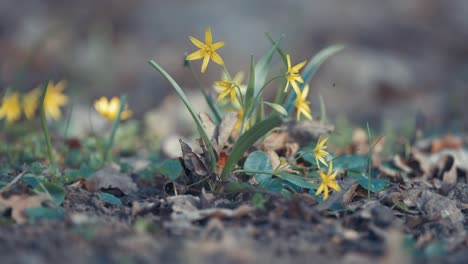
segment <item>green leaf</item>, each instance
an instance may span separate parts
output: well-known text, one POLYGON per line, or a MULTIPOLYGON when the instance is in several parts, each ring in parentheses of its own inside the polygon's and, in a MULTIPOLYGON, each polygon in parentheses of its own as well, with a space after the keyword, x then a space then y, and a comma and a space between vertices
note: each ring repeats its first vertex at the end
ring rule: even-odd
POLYGON ((367 156, 359 155, 343 155, 345 156, 340 156, 334 159, 333 162, 333 168, 341 173, 345 170, 347 170, 357 172, 364 172, 368 164, 368 158, 367 156))
POLYGON ((159 173, 166 176, 171 180, 173 181, 177 179, 181 174, 183 169, 181 164, 179 160, 175 160, 174 159, 170 160, 167 160, 162 163, 159 167, 159 173))
POLYGON ((271 37, 269 33, 266 33, 267 38, 269 39, 272 44, 276 46, 276 51, 278 52, 284 63, 284 65, 287 65, 287 56, 285 52, 283 51, 279 45, 279 41, 280 40, 276 41, 271 37))
POLYGON ((207 147, 210 157, 211 165, 211 169, 213 172, 216 170, 217 166, 216 156, 213 148, 205 130, 204 129, 202 123, 188 99, 183 91, 173 78, 160 66, 156 62, 152 60, 148 63, 159 72, 161 73, 172 86, 185 105, 189 112, 196 125, 206 147, 207 147))
POLYGON ((48 220, 57 219, 63 219, 65 215, 65 211, 62 207, 54 208, 37 207, 33 207, 31 208, 27 208, 25 211, 28 218, 30 222, 33 222, 39 219, 50 219, 48 220))
MULTIPOLYGON (((244 164, 244 169, 248 171, 273 171, 273 168, 270 160, 267 154, 261 151, 255 151, 251 153, 250 153, 246 160, 244 164)), ((271 179, 272 175, 273 174, 247 173, 249 172, 245 173, 248 175, 255 176, 255 177, 260 184, 265 181, 271 179)))
POLYGON ((272 46, 268 52, 259 60, 255 66, 255 85, 254 83, 255 90, 255 94, 257 94, 261 89, 264 85, 270 69, 271 63, 279 42, 275 42, 272 46))
POLYGON ((228 173, 232 171, 238 162, 242 157, 245 151, 249 148, 258 140, 264 136, 270 131, 274 128, 281 125, 282 121, 281 117, 277 116, 272 116, 257 123, 240 137, 235 144, 232 149, 231 153, 226 162, 221 175, 221 179, 225 179, 228 173))
POLYGON ((365 173, 360 173, 349 171, 348 172, 347 176, 356 180, 357 180, 361 187, 362 187, 367 190, 374 192, 379 192, 385 189, 389 186, 389 180, 387 179, 382 179, 370 178, 370 185, 369 183, 369 179, 366 175, 365 173))
MULTIPOLYGON (((301 91, 307 82, 308 83, 321 65, 331 56, 342 50, 345 47, 341 45, 333 45, 322 50, 313 57, 306 66, 302 72, 301 76, 304 81, 300 86, 301 91)), ((294 101, 296 98, 296 93, 292 92, 289 97, 285 105, 286 110, 291 114, 294 105, 294 101)))
POLYGON ((278 173, 275 173, 274 175, 295 185, 302 188, 311 189, 317 189, 318 187, 318 185, 308 182, 306 179, 298 175, 282 172, 278 173))
POLYGON ((246 111, 246 109, 251 109, 253 102, 255 91, 255 85, 256 75, 255 71, 254 62, 253 56, 252 55, 251 60, 250 66, 249 81, 247 87, 245 99, 245 107, 244 111, 246 111))
POLYGON ((261 182, 258 186, 270 192, 275 193, 282 193, 283 189, 283 181, 277 178, 271 178, 261 182))
POLYGON ((58 206, 64 201, 65 195, 66 194, 65 190, 62 185, 54 184, 56 183, 46 182, 41 183, 43 184, 38 184, 33 190, 37 193, 43 193, 46 191, 52 198, 55 204, 58 206), (45 190, 43 188, 44 186, 45 190))
POLYGON ((109 204, 116 205, 122 205, 122 203, 120 199, 113 195, 108 193, 103 192, 99 194, 99 195, 102 201, 103 201, 109 204))
POLYGON ((44 176, 36 175, 28 173, 26 173, 21 179, 21 181, 27 184, 33 188, 35 187, 44 180, 45 177, 44 176))
POLYGON ((288 112, 283 108, 284 107, 280 105, 275 103, 265 102, 264 103, 269 106, 274 110, 280 114, 284 116, 287 116, 288 114, 288 112))
POLYGON ((322 124, 326 124, 328 123, 326 111, 326 107, 325 102, 321 94, 319 94, 320 108, 321 114, 320 121, 322 124))

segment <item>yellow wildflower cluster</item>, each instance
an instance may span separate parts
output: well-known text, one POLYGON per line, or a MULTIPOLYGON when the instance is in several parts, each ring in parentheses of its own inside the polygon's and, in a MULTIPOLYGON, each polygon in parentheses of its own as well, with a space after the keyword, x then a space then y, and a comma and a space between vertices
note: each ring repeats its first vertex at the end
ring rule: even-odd
POLYGON ((342 190, 336 181, 337 171, 333 172, 333 165, 331 160, 328 164, 325 158, 331 154, 325 150, 327 149, 326 142, 328 141, 328 137, 319 137, 318 141, 315 147, 312 151, 313 156, 314 155, 321 179, 321 183, 319 187, 316 192, 316 196, 324 192, 324 200, 328 199, 329 194, 329 190, 332 189, 338 191, 342 190), (321 163, 327 167, 329 171, 325 172, 319 167, 321 163))
MULTIPOLYGON (((242 93, 241 84, 244 75, 241 73, 232 78, 230 77, 223 60, 216 50, 224 46, 224 42, 213 43, 212 34, 210 28, 206 28, 205 33, 205 43, 193 37, 189 37, 190 41, 200 49, 186 56, 187 61, 203 59, 201 70, 202 73, 204 73, 210 60, 211 60, 223 67, 225 72, 225 77, 220 81, 215 82, 215 91, 219 94, 218 98, 218 102, 228 97, 231 105, 234 106, 236 112, 241 116, 244 114, 244 109, 242 109, 242 104, 241 100, 243 95, 242 93)), ((296 95, 296 100, 294 101, 294 105, 297 111, 297 115, 296 119, 299 121, 303 115, 307 120, 313 120, 311 110, 307 98, 309 90, 309 86, 307 84, 301 91, 299 84, 303 84, 304 82, 299 72, 304 66, 306 62, 306 60, 294 66, 291 65, 291 60, 290 55, 287 55, 287 70, 284 76, 285 76, 287 83, 284 91, 287 92, 289 85, 292 86, 296 95)), ((240 127, 239 123, 236 127, 240 127)))
MULTIPOLYGON (((39 107, 40 87, 38 87, 23 95, 17 92, 7 93, 3 98, 0 107, 0 119, 6 119, 7 123, 13 123, 19 120, 21 117, 22 111, 27 119, 32 119, 35 117, 39 107)), ((62 93, 66 85, 64 81, 61 81, 56 84, 50 80, 44 99, 44 109, 47 118, 51 118, 57 121, 61 116, 61 112, 60 108, 66 105, 68 101, 68 97, 62 93)))

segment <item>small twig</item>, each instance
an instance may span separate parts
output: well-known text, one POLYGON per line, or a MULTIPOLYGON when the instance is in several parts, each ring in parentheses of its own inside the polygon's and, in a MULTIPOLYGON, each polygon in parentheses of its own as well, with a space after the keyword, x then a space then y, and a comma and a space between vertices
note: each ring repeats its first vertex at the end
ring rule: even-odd
POLYGON ((16 184, 27 171, 26 167, 24 167, 22 172, 15 177, 12 181, 2 188, 0 190, 0 194, 7 191, 15 184, 16 184))

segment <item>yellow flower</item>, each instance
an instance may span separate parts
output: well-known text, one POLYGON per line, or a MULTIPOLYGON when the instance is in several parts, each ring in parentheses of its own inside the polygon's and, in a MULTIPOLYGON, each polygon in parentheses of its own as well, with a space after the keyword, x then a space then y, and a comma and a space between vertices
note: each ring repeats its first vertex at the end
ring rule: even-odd
POLYGON ((287 63, 288 69, 286 73, 285 73, 287 81, 286 87, 285 88, 285 92, 286 92, 290 84, 292 85, 296 93, 300 90, 298 85, 297 82, 302 83, 303 83, 303 80, 299 73, 299 70, 305 65, 306 61, 304 61, 292 67, 291 66, 291 61, 289 53, 287 56, 287 63))
POLYGON ((14 92, 9 95, 5 95, 2 100, 2 104, 0 107, 0 119, 2 119, 6 118, 7 122, 8 123, 12 123, 20 119, 21 115, 21 108, 20 104, 19 95, 17 92, 14 92))
POLYGON ((205 31, 205 43, 202 42, 195 38, 191 36, 189 37, 192 43, 201 49, 197 51, 190 54, 186 57, 186 60, 197 60, 203 58, 202 69, 201 67, 201 72, 204 73, 208 64, 210 59, 216 63, 220 65, 224 65, 222 58, 216 52, 216 50, 224 46, 225 43, 223 42, 212 43, 212 36, 211 31, 208 26, 205 31))
POLYGON ((47 118, 51 118, 57 121, 61 116, 61 112, 60 107, 65 106, 68 101, 68 97, 62 93, 66 85, 65 81, 61 81, 56 84, 51 80, 48 85, 46 94, 44 100, 44 110, 47 118))
MULTIPOLYGON (((116 119, 120 109, 120 99, 116 97, 113 97, 110 101, 105 97, 101 97, 100 99, 95 101, 94 106, 97 111, 103 116, 108 119, 112 121, 116 119)), ((132 113, 129 109, 128 111, 128 106, 126 103, 124 110, 121 115, 121 120, 125 120, 129 118, 132 114, 132 113)))
POLYGON ((325 146, 326 141, 327 143, 328 137, 323 138, 319 137, 318 143, 312 151, 312 153, 315 157, 318 168, 320 168, 320 163, 318 162, 322 162, 325 166, 328 166, 324 158, 330 154, 326 151, 327 147, 328 146, 325 146))
POLYGON ((310 111, 309 103, 306 99, 309 91, 309 85, 306 85, 303 90, 304 91, 297 90, 297 96, 295 101, 294 104, 297 110, 297 121, 301 120, 300 119, 301 114, 305 116, 308 120, 312 120, 311 109, 310 111))
POLYGON ((323 200, 327 200, 329 195, 329 188, 334 189, 332 190, 340 191, 341 189, 339 185, 338 185, 336 181, 337 171, 333 172, 332 171, 332 162, 330 162, 330 163, 327 174, 325 174, 321 169, 319 172, 321 179, 321 183, 316 193, 317 196, 323 192, 324 194, 323 200))
POLYGON ((23 96, 22 101, 23 110, 27 119, 32 119, 35 115, 36 111, 38 108, 39 104, 40 90, 38 89, 34 89, 29 92, 23 96))
POLYGON ((219 101, 220 101, 227 96, 230 95, 230 100, 231 104, 236 105, 240 104, 237 96, 243 80, 244 76, 243 72, 238 72, 235 76, 232 81, 233 82, 230 82, 226 80, 215 82, 215 84, 214 89, 219 93, 218 100, 219 101))

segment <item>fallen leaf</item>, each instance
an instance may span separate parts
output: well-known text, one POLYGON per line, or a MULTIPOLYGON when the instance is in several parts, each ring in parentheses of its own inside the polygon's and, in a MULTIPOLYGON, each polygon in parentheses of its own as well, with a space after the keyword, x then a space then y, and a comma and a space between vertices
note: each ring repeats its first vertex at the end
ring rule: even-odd
POLYGON ((130 177, 126 174, 120 173, 116 168, 110 167, 104 167, 92 175, 89 179, 85 185, 89 191, 96 191, 100 190, 117 195, 126 195, 133 192, 137 192, 137 186, 130 177))
POLYGON ((12 219, 14 219, 17 223, 21 224, 26 223, 28 219, 24 211, 29 208, 33 208, 42 206, 46 202, 53 202, 47 194, 41 194, 39 195, 30 196, 24 195, 13 195, 7 198, 0 197, 0 213, 3 214, 6 210, 11 209, 11 213, 12 219))

